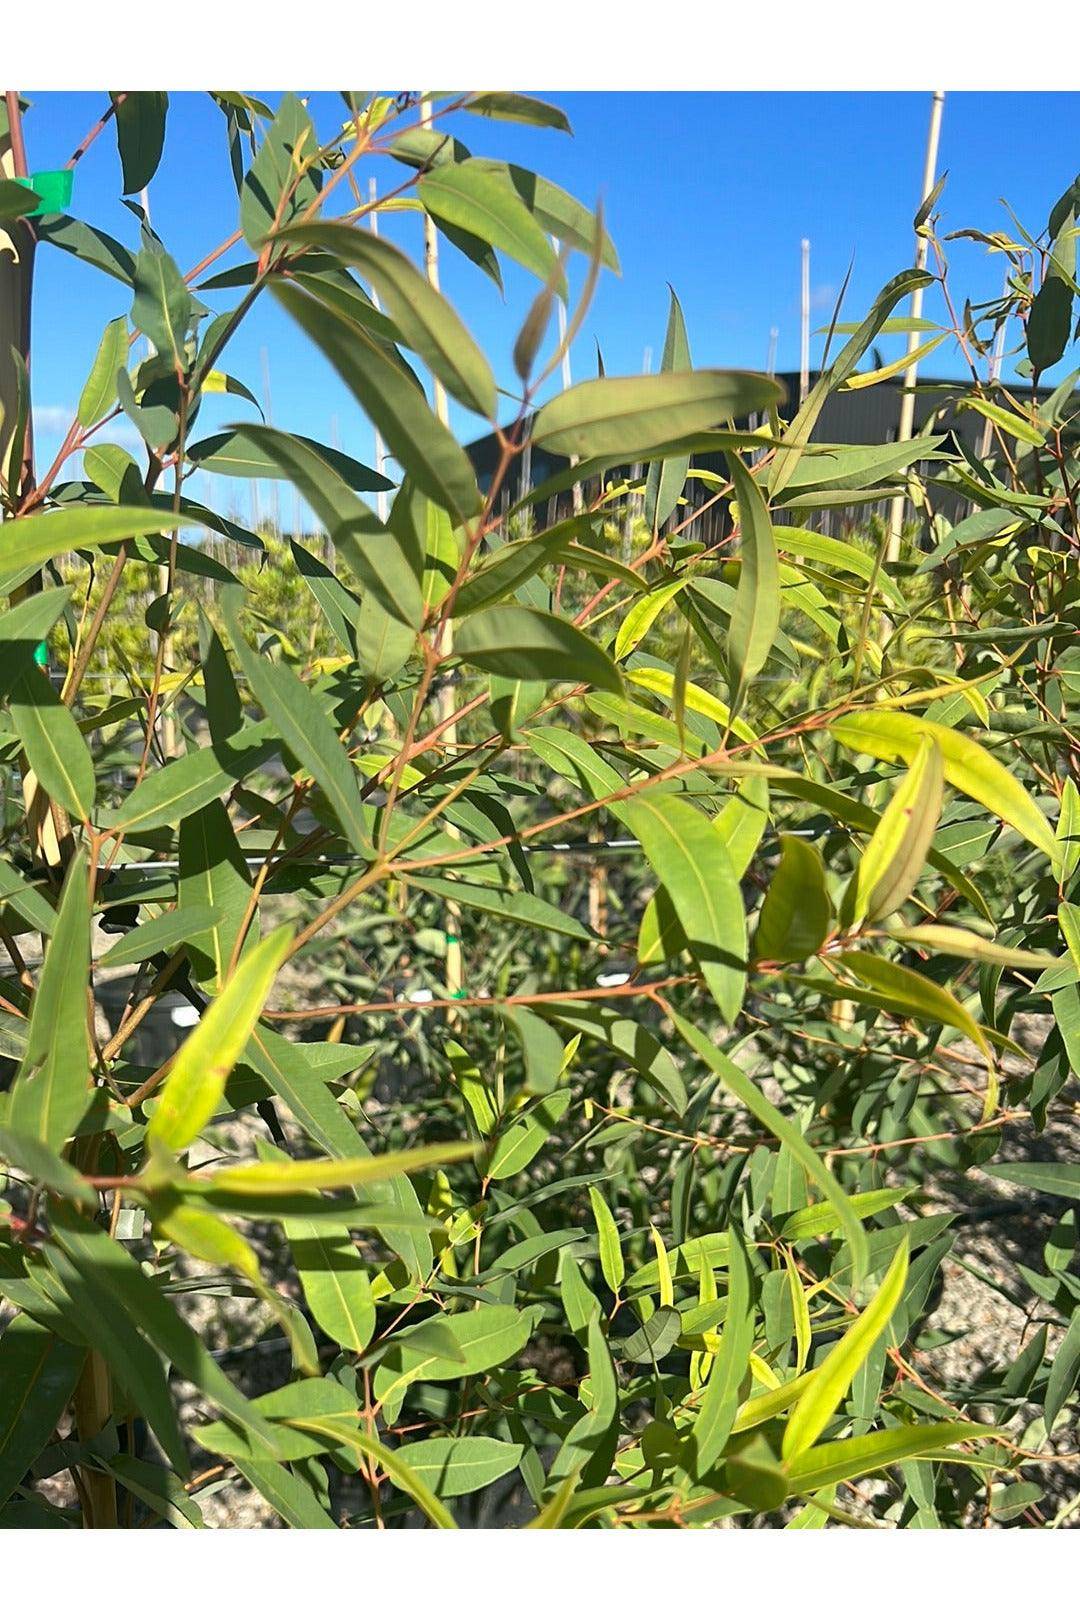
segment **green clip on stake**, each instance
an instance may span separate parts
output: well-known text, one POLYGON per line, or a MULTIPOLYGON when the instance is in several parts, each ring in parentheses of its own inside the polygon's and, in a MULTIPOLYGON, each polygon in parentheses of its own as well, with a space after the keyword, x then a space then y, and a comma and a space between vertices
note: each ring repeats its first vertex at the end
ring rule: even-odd
POLYGON ((48 649, 46 641, 42 640, 36 647, 33 655, 35 664, 42 669, 47 669, 48 665, 48 649))
POLYGON ((70 204, 72 195, 74 172, 71 168, 51 171, 39 171, 27 177, 16 177, 16 182, 32 190, 39 199, 38 204, 25 217, 32 218, 47 214, 65 212, 70 204))

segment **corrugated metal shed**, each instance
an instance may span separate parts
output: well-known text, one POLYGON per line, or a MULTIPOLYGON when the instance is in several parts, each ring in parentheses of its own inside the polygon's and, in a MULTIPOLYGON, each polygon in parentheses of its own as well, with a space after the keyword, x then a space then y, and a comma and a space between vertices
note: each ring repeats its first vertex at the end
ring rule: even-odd
MULTIPOLYGON (((898 440, 903 392, 902 376, 866 388, 830 394, 811 433, 812 442, 847 445, 892 443, 898 440)), ((985 421, 977 412, 955 410, 971 383, 960 380, 933 378, 919 382, 916 394, 915 433, 945 433, 977 452, 985 421)), ((566 467, 566 460, 533 447, 530 464, 519 468, 517 484, 504 490, 500 504, 501 510, 566 467)), ((815 527, 836 533, 875 514, 885 518, 889 503, 887 499, 869 506, 829 508, 815 514, 815 527)), ((489 435, 468 446, 482 489, 491 479, 500 454, 494 435, 489 435)), ((694 538, 710 543, 724 533, 725 507, 720 502, 710 504, 689 529, 694 538)), ((553 497, 536 521, 549 524, 569 514, 570 494, 553 497)), ((939 491, 935 506, 952 520, 967 510, 967 502, 939 491)), ((793 416, 799 388, 799 373, 777 374, 777 379, 787 391, 787 414, 793 416)), ((685 496, 694 508, 709 500, 712 492, 702 483, 689 480, 685 496)), ((696 455, 692 464, 717 473, 725 472, 720 455, 696 455)), ((1011 394, 1025 401, 1032 397, 1032 388, 1010 383, 1011 394)), ((639 469, 611 469, 604 477, 608 483, 639 469)), ((684 507, 674 521, 684 525, 688 513, 684 507)), ((756 418, 743 425, 760 426, 756 418)), ((1040 398, 1050 391, 1039 389, 1040 398)))

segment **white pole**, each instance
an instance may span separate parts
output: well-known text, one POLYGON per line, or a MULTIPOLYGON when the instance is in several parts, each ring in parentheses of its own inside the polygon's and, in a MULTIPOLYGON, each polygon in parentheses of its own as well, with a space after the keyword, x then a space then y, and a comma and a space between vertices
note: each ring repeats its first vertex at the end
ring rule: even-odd
MULTIPOLYGON (((384 472, 386 453, 384 442, 377 427, 374 431, 375 457, 375 469, 381 476, 384 472)), ((377 494, 377 511, 381 523, 385 524, 388 516, 387 492, 381 489, 377 494)), ((372 176, 369 180, 369 201, 373 206, 377 197, 376 180, 372 176)), ((373 208, 369 216, 371 232, 378 236, 378 217, 373 208)), ((377 294, 372 288, 372 299, 377 310, 382 308, 377 294)))
MULTIPOLYGON (((463 994, 463 958, 460 938, 461 910, 455 902, 447 901, 444 928, 446 945, 445 966, 445 983, 451 999, 463 994)), ((439 290, 438 241, 436 226, 431 216, 424 212, 425 272, 432 287, 439 290)), ((454 688, 446 682, 438 691, 436 705, 439 720, 443 721, 454 712, 455 703, 454 688)), ((434 378, 434 401, 436 415, 444 425, 448 424, 448 405, 446 393, 438 378, 434 378)), ((458 738, 456 724, 448 724, 442 732, 442 742, 452 763, 456 753, 458 738)), ((446 657, 453 652, 452 626, 449 621, 444 625, 441 650, 446 657)), ((424 99, 421 104, 421 121, 424 127, 431 127, 431 100, 424 99)))
MULTIPOLYGON (((945 92, 938 91, 933 94, 925 157, 920 205, 929 197, 935 183, 942 114, 945 92)), ((898 443, 910 440, 913 432, 918 361, 912 361, 905 372, 898 438, 898 443)), ((886 561, 893 562, 899 557, 906 496, 898 495, 892 500, 886 561)), ((925 267, 929 245, 927 235, 917 234, 915 264, 920 269, 925 267)), ((923 302, 923 288, 918 286, 912 294, 910 312, 914 322, 921 317, 923 302)), ((919 345, 919 331, 913 330, 908 333, 907 351, 910 356, 919 345)))
POLYGON ((810 350, 810 242, 808 238, 803 238, 801 244, 801 352, 800 375, 800 405, 805 401, 809 388, 810 350))
POLYGON ((775 368, 778 337, 778 328, 774 326, 770 328, 767 361, 767 375, 771 377, 775 374, 775 368))
MULTIPOLYGON (((559 340, 560 346, 563 350, 561 364, 561 378, 564 391, 569 390, 572 385, 572 372, 569 348, 566 344, 567 320, 566 305, 562 298, 556 298, 559 340)), ((575 483, 571 489, 572 509, 575 516, 583 511, 583 498, 581 486, 575 483)), ((558 238, 551 236, 552 248, 558 253, 559 248, 558 238)), ((571 465, 575 464, 578 458, 574 455, 571 459, 571 465)))

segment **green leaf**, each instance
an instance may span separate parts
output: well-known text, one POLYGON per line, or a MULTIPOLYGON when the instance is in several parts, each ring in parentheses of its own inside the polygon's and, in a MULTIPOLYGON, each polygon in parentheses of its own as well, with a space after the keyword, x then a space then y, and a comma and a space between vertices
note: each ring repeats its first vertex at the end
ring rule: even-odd
POLYGON ((0 220, 14 220, 32 213, 41 202, 41 196, 27 184, 23 184, 12 178, 2 178, 0 182, 0 220))
POLYGON ((168 95, 160 91, 126 91, 122 98, 114 96, 114 114, 118 146, 123 172, 123 192, 128 195, 141 191, 148 186, 158 168, 164 145, 168 95))
MULTIPOLYGON (((224 805, 215 800, 179 822, 179 851, 178 910, 171 915, 185 919, 185 931, 179 938, 186 942, 188 960, 199 983, 212 990, 219 989, 228 971, 236 941, 248 911, 251 893, 247 867, 224 805)), ((132 935, 117 943, 103 960, 115 960, 115 954, 131 947, 132 935)), ((256 911, 244 945, 250 949, 257 937, 256 911)), ((152 924, 143 924, 135 932, 141 935, 152 924)))
POLYGON ((318 784, 338 819, 351 847, 360 855, 371 851, 370 835, 365 820, 359 780, 330 721, 308 688, 287 666, 272 662, 253 651, 240 628, 235 593, 239 595, 238 587, 230 587, 221 595, 221 606, 236 655, 253 692, 291 753, 318 784))
POLYGON ((254 249, 261 248, 268 233, 307 209, 318 197, 317 179, 308 166, 317 155, 318 142, 310 116, 297 94, 289 93, 282 97, 277 112, 258 149, 251 167, 243 179, 240 197, 240 223, 246 242, 254 249))
MULTIPOLYGON (((646 526, 656 534, 676 509, 684 487, 689 466, 689 455, 650 464, 646 480, 643 515, 646 526)), ((660 367, 661 373, 691 371, 692 363, 682 308, 673 288, 669 286, 669 315, 660 367)))
POLYGON ((466 104, 464 111, 493 119, 527 124, 534 127, 552 128, 571 135, 572 129, 565 113, 555 105, 530 96, 510 92, 498 91, 475 94, 466 104))
POLYGON ((828 369, 820 375, 784 434, 785 448, 777 453, 771 464, 767 486, 774 505, 793 477, 827 398, 853 373, 863 355, 898 303, 919 288, 929 285, 933 278, 923 269, 909 269, 891 280, 880 292, 869 313, 828 369))
POLYGON ((173 1363, 182 1376, 194 1383, 223 1413, 259 1436, 270 1458, 276 1454, 274 1430, 232 1384, 192 1328, 179 1317, 153 1278, 145 1274, 137 1261, 102 1228, 78 1215, 70 1206, 52 1200, 50 1207, 53 1236, 80 1274, 106 1299, 108 1311, 129 1337, 133 1328, 139 1328, 163 1356, 173 1363))
POLYGON ((205 473, 229 477, 259 479, 287 479, 293 477, 293 470, 273 453, 273 447, 280 441, 303 449, 310 453, 311 465, 321 473, 325 466, 353 491, 383 491, 394 488, 390 480, 341 451, 301 435, 278 432, 260 432, 260 424, 249 423, 228 429, 199 441, 186 449, 187 459, 205 473))
POLYGON ((505 253, 546 282, 557 270, 557 260, 543 227, 537 222, 507 175, 469 158, 462 162, 438 165, 420 178, 417 192, 426 211, 441 223, 462 229, 505 253))
MULTIPOLYGON (((824 563, 868 582, 875 578, 875 559, 851 544, 804 529, 773 524, 773 535, 780 552, 824 563)), ((880 592, 904 613, 908 610, 903 596, 883 568, 877 568, 876 579, 880 592)))
POLYGON ((741 708, 748 687, 767 662, 779 627, 780 599, 778 560, 769 516, 757 485, 736 453, 726 457, 738 506, 741 540, 741 565, 729 630, 727 656, 733 708, 741 708))
POLYGON ((460 522, 477 511, 481 503, 473 469, 463 449, 434 414, 412 379, 363 327, 291 285, 275 283, 273 290, 278 300, 328 360, 381 433, 390 451, 419 487, 460 522))
POLYGON ((59 1193, 72 1202, 92 1209, 98 1206, 98 1194, 73 1165, 55 1153, 42 1141, 5 1127, 0 1127, 0 1158, 22 1171, 33 1181, 59 1193))
POLYGON ((933 1023, 944 1024, 960 1030, 990 1058, 991 1051, 986 1037, 972 1016, 950 992, 924 976, 885 958, 859 951, 841 951, 833 958, 875 991, 885 996, 906 1015, 933 1023))
POLYGON ((905 1459, 920 1457, 960 1463, 970 1461, 966 1455, 950 1448, 994 1436, 998 1432, 989 1426, 960 1422, 938 1422, 918 1425, 905 1424, 869 1435, 857 1436, 815 1447, 792 1459, 787 1472, 790 1495, 802 1495, 869 1474, 877 1474, 905 1459))
POLYGON ((857 1280, 865 1274, 867 1262, 867 1242, 856 1207, 795 1126, 767 1100, 756 1085, 728 1056, 684 1018, 673 1013, 673 1021, 677 1029, 725 1086, 777 1140, 786 1145, 812 1182, 819 1187, 834 1210, 852 1251, 854 1272, 857 1280))
POLYGON ((733 1023, 741 1007, 745 986, 747 949, 745 919, 741 895, 722 835, 685 797, 669 792, 651 791, 634 798, 614 801, 610 808, 639 840, 647 861, 665 889, 687 939, 689 947, 727 1024, 733 1023))
POLYGON ((618 1295, 625 1276, 625 1267, 618 1228, 609 1208, 597 1188, 589 1187, 589 1194, 598 1235, 600 1264, 604 1278, 613 1294, 618 1295))
POLYGON ((336 1523, 326 1512, 309 1484, 298 1475, 279 1463, 261 1458, 257 1460, 237 1461, 236 1468, 290 1527, 307 1530, 337 1529, 336 1523))
POLYGON ((305 1299, 315 1322, 340 1348, 359 1353, 367 1347, 375 1328, 375 1310, 367 1271, 346 1224, 330 1215, 323 1217, 286 1219, 282 1222, 285 1235, 290 1244, 305 1299))
POLYGON ((291 245, 318 249, 358 269, 378 295, 406 345, 415 350, 452 395, 469 409, 492 420, 497 408, 495 379, 487 360, 449 303, 394 245, 369 230, 333 223, 315 223, 288 227, 278 235, 291 245))
POLYGON ((23 1314, 8 1323, 0 1336, 0 1506, 6 1501, 43 1450, 61 1420, 85 1360, 85 1350, 56 1337, 23 1314))
POLYGON ((1080 1378, 1080 1306, 1073 1310, 1068 1328, 1055 1355, 1047 1382, 1044 1409, 1047 1432, 1051 1431, 1062 1408, 1072 1395, 1080 1378))
POLYGON ((487 1177, 493 1180, 505 1179, 522 1171, 545 1146, 558 1122, 565 1113, 572 1093, 567 1089, 552 1092, 514 1118, 493 1144, 486 1170, 487 1177))
POLYGON ((185 373, 187 366, 187 336, 194 312, 193 300, 175 261, 152 235, 144 233, 143 244, 135 262, 131 319, 133 326, 147 337, 157 354, 168 360, 178 373, 185 373))
POLYGON ((509 1305, 482 1304, 469 1311, 443 1317, 438 1325, 447 1331, 452 1342, 444 1349, 425 1343, 423 1329, 428 1327, 427 1322, 395 1333, 372 1382, 375 1399, 384 1402, 392 1389, 401 1389, 420 1378, 427 1382, 441 1382, 475 1376, 492 1368, 512 1363, 527 1343, 533 1326, 533 1315, 509 1305))
POLYGON ((685 1083, 674 1058, 665 1045, 643 1024, 595 1001, 546 1001, 537 1008, 542 1014, 604 1045, 619 1058, 633 1068, 643 1081, 662 1097, 679 1117, 685 1112, 688 1100, 685 1083))
MULTIPOLYGON (((791 1243, 832 1233, 841 1225, 837 1212, 831 1205, 822 1203, 797 1211, 786 1218, 780 1229, 779 1237, 791 1243)), ((848 1199, 853 1212, 862 1219, 891 1208, 909 1196, 912 1190, 909 1185, 896 1188, 883 1188, 854 1194, 848 1199)))
POLYGON ((424 1440, 398 1447, 394 1453, 395 1466, 400 1469, 403 1465, 439 1499, 467 1494, 487 1487, 513 1470, 520 1461, 524 1447, 488 1436, 477 1435, 457 1437, 448 1436, 424 1440))
POLYGON ((849 927, 886 917, 902 905, 918 882, 940 818, 944 781, 942 753, 934 738, 928 735, 920 741, 911 766, 892 795, 861 858, 845 896, 841 918, 849 927))
POLYGON ((98 547, 137 536, 156 535, 189 525, 192 520, 157 511, 153 507, 80 505, 64 510, 12 519, 4 525, 3 561, 7 571, 4 578, 33 569, 69 551, 98 547))
POLYGON ((519 680, 582 682, 615 693, 622 691, 620 675, 605 651, 568 621, 534 608, 508 604, 487 608, 455 624, 454 652, 468 663, 489 673, 519 680))
POLYGON ((592 380, 574 386, 540 408, 533 427, 533 442, 555 454, 584 457, 612 455, 632 458, 669 445, 721 422, 765 409, 779 400, 781 389, 771 379, 749 372, 698 370, 685 372, 592 380))
POLYGON ((105 818, 111 830, 128 834, 171 825, 201 810, 275 753, 278 746, 274 739, 266 740, 271 729, 268 725, 248 726, 231 740, 236 748, 204 749, 170 761, 158 770, 147 775, 118 809, 108 811, 105 818))
POLYGON ((754 1342, 754 1318, 751 1294, 751 1271, 743 1239, 736 1229, 731 1228, 729 1254, 729 1290, 720 1345, 715 1355, 701 1403, 691 1431, 693 1447, 695 1477, 700 1478, 721 1455, 733 1428, 754 1342))
POLYGON ((1062 791, 1060 812, 1056 835, 1059 852, 1059 863, 1054 870, 1062 885, 1067 884, 1080 864, 1080 790, 1072 779, 1068 778, 1065 782, 1062 791))
POLYGON ((82 391, 76 413, 79 424, 85 428, 99 421, 113 405, 117 397, 116 374, 126 363, 128 351, 128 329, 125 317, 117 317, 106 326, 87 380, 82 391))
POLYGON ((618 1346, 620 1356, 629 1361, 655 1365, 661 1361, 675 1345, 681 1330, 681 1316, 673 1306, 661 1304, 642 1325, 624 1338, 618 1346))
MULTIPOLYGON (((244 1057, 287 1105, 299 1126, 318 1147, 333 1157, 345 1160, 370 1157, 369 1149, 328 1088, 326 1081, 345 1071, 339 1067, 331 1071, 318 1069, 316 1042, 301 1046, 260 1025, 253 1034, 244 1057)), ((388 1223, 380 1229, 385 1242, 405 1261, 411 1275, 418 1280, 428 1277, 433 1265, 432 1245, 428 1233, 405 1221, 400 1228, 388 1223)), ((414 1222, 421 1212, 416 1192, 406 1176, 398 1175, 387 1184, 387 1197, 414 1222)), ((342 1062, 342 1050, 323 1047, 323 1052, 342 1062)))
POLYGON ((1059 966, 1059 959, 1045 953, 1002 946, 967 929, 950 927, 934 924, 893 927, 888 930, 890 937, 926 950, 998 966, 1013 966, 1038 971, 1059 966))
MULTIPOLYGON (((292 481, 325 527, 336 550, 351 569, 363 590, 393 619, 414 631, 421 626, 424 608, 420 580, 422 561, 405 539, 386 527, 353 491, 318 447, 274 428, 251 425, 245 431, 247 440, 266 460, 292 481)), ((363 653, 364 635, 358 634, 358 642, 363 653)))
POLYGON ((10 708, 13 723, 23 745, 30 765, 45 792, 82 821, 89 820, 93 807, 95 792, 94 766, 86 743, 69 708, 62 702, 44 671, 32 663, 24 668, 11 687, 10 708))
POLYGON ((1075 1201, 1080 1201, 1080 1165, 1067 1162, 1000 1162, 981 1165, 983 1172, 996 1178, 1040 1192, 1075 1201))
MULTIPOLYGON (((345 1159, 275 1161, 227 1168, 206 1179, 194 1179, 180 1184, 187 1189, 210 1195, 217 1192, 241 1195, 248 1194, 258 1199, 267 1195, 302 1190, 353 1187, 392 1180, 397 1176, 470 1157, 475 1151, 470 1143, 442 1142, 396 1152, 345 1159)), ((253 952, 230 981, 223 993, 256 958, 253 952)), ((263 942, 264 947, 286 930, 280 930, 263 942)))
POLYGON ((781 859, 773 875, 760 913, 753 950, 755 960, 780 963, 801 961, 818 951, 827 936, 832 913, 822 860, 816 848, 799 836, 780 834, 781 859))
POLYGON ((785 1427, 781 1455, 787 1462, 807 1451, 826 1428, 844 1399, 856 1374, 887 1327, 903 1293, 908 1271, 908 1243, 903 1240, 873 1298, 815 1369, 813 1376, 793 1409, 785 1427))
POLYGON ((285 926, 271 933, 240 962, 174 1059, 148 1126, 147 1139, 151 1147, 179 1153, 199 1135, 215 1112, 224 1093, 226 1081, 246 1045, 278 971, 288 952, 292 939, 292 931, 285 926))
POLYGON ((30 1012, 26 1053, 13 1082, 7 1122, 10 1128, 59 1152, 78 1124, 89 1099, 90 1069, 86 998, 90 958, 90 907, 85 854, 79 851, 69 865, 52 934, 30 1012))
POLYGON ((293 1426, 333 1439, 344 1448, 379 1464, 389 1479, 415 1502, 437 1528, 452 1529, 457 1525, 448 1511, 435 1497, 423 1479, 393 1450, 365 1431, 356 1431, 331 1418, 296 1418, 288 1420, 293 1426))
POLYGON ((526 891, 520 892, 490 884, 473 883, 459 878, 438 877, 422 869, 409 872, 409 886, 453 901, 467 911, 478 911, 502 918, 506 921, 583 940, 591 938, 589 931, 578 919, 540 896, 526 891))
MULTIPOLYGON (((33 662, 36 648, 65 610, 71 597, 71 587, 66 586, 34 593, 0 616, 0 697, 6 697, 26 667, 33 662)), ((5 547, 12 525, 9 521, 5 526, 5 547)))
POLYGON ((999 761, 972 739, 947 727, 915 716, 881 711, 853 714, 833 722, 829 729, 836 740, 852 751, 887 760, 901 759, 911 765, 924 738, 934 740, 941 751, 945 780, 1012 826, 1053 861, 1060 859, 1059 848, 1046 818, 1033 802, 1026 790, 999 761))

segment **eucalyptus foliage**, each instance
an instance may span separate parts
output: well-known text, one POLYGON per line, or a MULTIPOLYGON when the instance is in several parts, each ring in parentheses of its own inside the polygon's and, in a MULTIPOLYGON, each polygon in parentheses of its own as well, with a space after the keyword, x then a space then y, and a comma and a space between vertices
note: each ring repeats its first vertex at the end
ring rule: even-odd
MULTIPOLYGON (((829 393, 881 380, 859 368, 881 331, 904 330, 908 294, 935 279, 956 311, 934 209, 921 218, 933 268, 901 271, 857 323, 834 322, 833 355, 801 406, 761 375, 699 368, 675 297, 660 373, 551 387, 599 279, 619 266, 601 216, 546 179, 465 145, 496 146, 502 119, 570 132, 555 106, 503 92, 419 98, 344 93, 339 129, 317 132, 301 99, 214 93, 236 189, 236 230, 186 275, 138 206, 134 248, 74 216, 34 213, 38 195, 16 179, 42 113, 9 99, 1 200, 8 266, 67 252, 73 300, 89 275, 111 276, 116 304, 58 457, 44 469, 32 457, 27 352, 17 353, 4 400, 0 756, 9 802, 0 872, 1 1161, 0 1526, 201 1525, 206 1498, 230 1480, 256 1491, 287 1526, 455 1526, 470 1495, 501 1484, 534 1527, 1037 1523, 1057 1453, 1069 1468, 1080 1358, 1074 1242, 1080 1170, 1040 1150, 1037 1133, 1074 1112, 1068 1087, 1080 1059, 1080 748, 1068 712, 1079 679, 1074 380, 1030 394, 982 380, 1000 323, 1022 332, 1034 381, 1069 348, 1075 307, 1075 186, 1039 238, 982 237, 1011 269, 1001 302, 953 314, 923 345, 954 335, 972 375, 955 400, 986 423, 979 455, 930 421, 912 446, 826 446, 812 436, 829 393), (940 1376, 926 1325, 961 1215, 1035 1192, 1046 1261, 1017 1285, 1033 1331, 966 1381, 940 1376), (228 371, 230 340, 270 302, 332 366, 388 449, 399 478, 258 414, 251 386, 228 371), (401 211, 497 285, 509 260, 536 280, 513 352, 511 392, 430 275, 389 237, 401 211), (318 526, 284 545, 207 506, 205 476, 291 484, 318 526), (190 1304, 229 1301, 243 1350, 281 1340, 289 1369, 269 1393, 246 1394, 244 1354, 222 1358, 190 1304), (194 1008, 190 1033, 156 1070, 136 1062, 135 1036, 167 994, 194 1008), (482 489, 444 398, 492 423, 499 465, 482 489), (895 563, 880 521, 836 530, 835 511, 867 516, 899 488, 915 512, 895 563), (106 1030, 94 994, 121 967, 133 977, 118 1028, 106 1030), (701 486, 730 515, 721 542, 693 538, 701 486), (531 490, 520 479, 529 447, 565 458, 565 470, 531 490), (207 394, 236 396, 236 421, 207 434, 198 422, 207 394), (56 1507, 41 1483, 73 1482, 79 1506, 56 1507)), ((86 148, 132 197, 152 180, 178 115, 163 94, 115 93, 86 148)))

